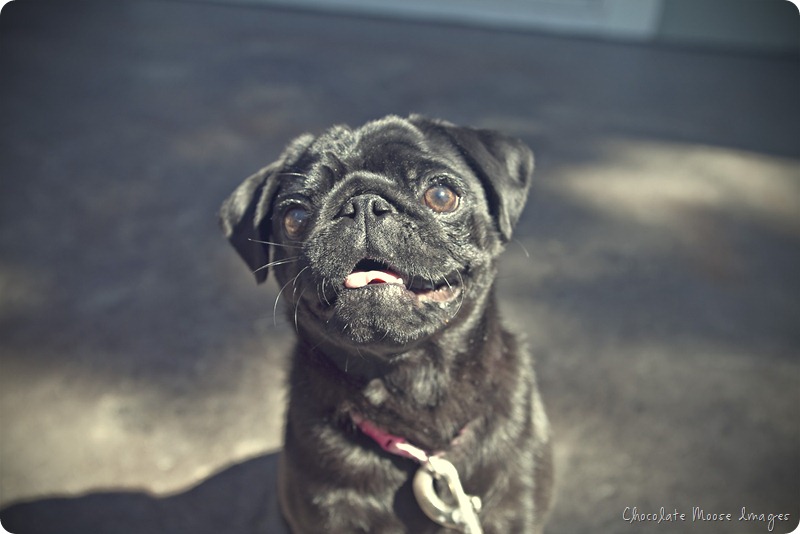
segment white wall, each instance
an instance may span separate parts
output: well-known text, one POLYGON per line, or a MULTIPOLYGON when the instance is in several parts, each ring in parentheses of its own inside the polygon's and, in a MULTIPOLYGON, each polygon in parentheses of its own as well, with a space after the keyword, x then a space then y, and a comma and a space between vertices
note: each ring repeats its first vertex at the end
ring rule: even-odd
POLYGON ((800 53, 800 13, 792 0, 202 0, 222 3, 271 5, 285 7, 405 18, 418 20, 451 22, 492 27, 535 30, 573 35, 640 41, 651 41, 725 48, 737 48, 796 53, 800 53))

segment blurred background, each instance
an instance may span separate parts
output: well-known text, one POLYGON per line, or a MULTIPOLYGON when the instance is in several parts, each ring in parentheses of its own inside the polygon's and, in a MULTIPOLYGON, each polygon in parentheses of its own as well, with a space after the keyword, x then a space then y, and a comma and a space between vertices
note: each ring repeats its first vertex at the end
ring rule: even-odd
POLYGON ((787 0, 475 0, 95 1, 16 0, 4 6, 0 20, 0 512, 5 529, 15 533, 218 533, 275 532, 274 453, 281 447, 285 367, 293 330, 281 313, 273 314, 276 283, 257 284, 217 229, 217 208, 242 179, 274 159, 292 137, 343 122, 354 126, 387 114, 421 113, 463 124, 499 129, 526 140, 537 155, 536 179, 526 211, 502 261, 499 289, 508 323, 527 336, 556 435, 557 499, 547 532, 768 533, 767 514, 791 514, 770 531, 791 532, 800 518, 800 66, 800 14, 787 0), (639 513, 687 513, 684 523, 627 522, 624 513, 635 506, 639 513), (691 521, 693 508, 733 515, 730 522, 691 521), (738 521, 743 507, 766 520, 738 521))

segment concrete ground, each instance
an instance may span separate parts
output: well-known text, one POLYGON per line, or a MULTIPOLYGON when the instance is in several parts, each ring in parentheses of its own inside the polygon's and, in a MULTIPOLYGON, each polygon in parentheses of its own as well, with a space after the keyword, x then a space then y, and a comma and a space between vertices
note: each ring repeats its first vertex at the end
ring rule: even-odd
POLYGON ((215 533, 275 532, 274 453, 281 445, 284 359, 293 331, 280 314, 274 318, 275 282, 259 288, 217 230, 216 209, 246 175, 272 160, 291 137, 342 122, 354 125, 390 113, 419 112, 466 124, 499 128, 525 139, 537 153, 537 179, 525 214, 504 259, 500 289, 508 322, 528 336, 556 437, 557 500, 547 532, 759 533, 792 531, 800 515, 800 104, 799 59, 617 43, 245 7, 165 1, 63 2, 41 0, 7 5, 0 19, 0 502, 3 526, 12 533, 215 533), (636 513, 686 513, 684 522, 626 521, 636 513), (692 521, 694 508, 731 515, 731 521, 692 521), (770 526, 768 514, 791 514, 770 526), (740 521, 743 506, 754 521, 740 521))

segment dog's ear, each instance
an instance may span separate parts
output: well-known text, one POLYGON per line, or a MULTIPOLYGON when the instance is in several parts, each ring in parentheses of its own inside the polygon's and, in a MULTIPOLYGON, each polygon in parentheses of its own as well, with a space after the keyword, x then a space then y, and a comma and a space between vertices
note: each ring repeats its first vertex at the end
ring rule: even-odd
POLYGON ((272 204, 281 173, 294 164, 314 139, 312 135, 304 135, 294 140, 283 153, 279 159, 244 180, 223 204, 219 213, 220 225, 226 237, 253 272, 259 284, 265 281, 268 273, 267 266, 270 260, 270 231, 272 212, 272 204))
POLYGON ((245 180, 222 205, 219 215, 220 225, 227 239, 253 272, 258 283, 265 282, 267 275, 267 268, 261 268, 269 262, 269 245, 264 241, 269 241, 269 207, 277 185, 275 175, 280 167, 277 162, 262 169, 245 180))
POLYGON ((447 122, 428 119, 420 116, 411 116, 410 121, 425 131, 437 130, 448 137, 480 180, 486 193, 490 211, 504 242, 508 242, 525 205, 534 169, 534 157, 530 148, 520 140, 506 136, 496 131, 457 126, 447 122))

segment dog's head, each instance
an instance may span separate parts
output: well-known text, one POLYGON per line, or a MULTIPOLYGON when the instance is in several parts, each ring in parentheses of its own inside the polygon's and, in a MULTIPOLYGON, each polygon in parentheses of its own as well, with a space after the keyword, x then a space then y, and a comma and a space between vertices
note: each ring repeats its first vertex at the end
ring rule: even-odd
POLYGON ((495 275, 494 261, 511 235, 525 202, 533 169, 533 154, 523 143, 491 131, 461 127, 417 116, 406 119, 390 116, 355 129, 335 127, 318 137, 304 135, 294 140, 276 161, 244 181, 221 208, 221 224, 227 237, 261 283, 273 268, 301 332, 344 346, 355 346, 385 353, 429 337, 482 303, 495 275))

